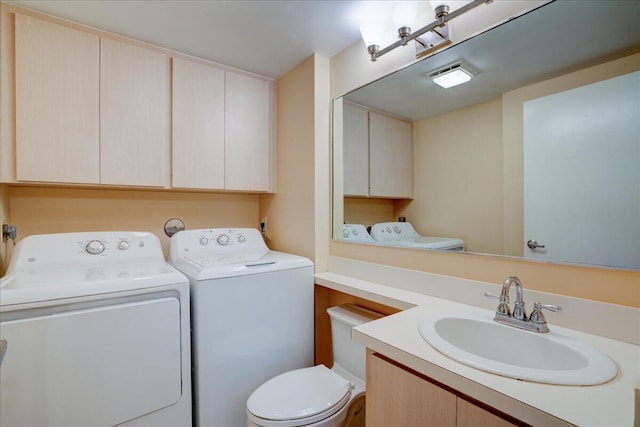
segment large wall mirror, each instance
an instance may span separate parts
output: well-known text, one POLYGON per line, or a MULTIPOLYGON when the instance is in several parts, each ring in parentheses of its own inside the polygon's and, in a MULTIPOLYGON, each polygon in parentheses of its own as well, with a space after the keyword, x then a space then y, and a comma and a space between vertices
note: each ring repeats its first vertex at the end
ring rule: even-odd
POLYGON ((614 268, 640 269, 640 24, 640 1, 556 1, 543 5, 334 100, 334 239, 375 244, 407 245, 420 249, 454 249, 445 242, 463 242, 463 251, 614 268), (469 82, 447 89, 437 86, 428 75, 449 67, 465 67, 473 76, 469 82), (404 220, 413 227, 395 223, 404 220))

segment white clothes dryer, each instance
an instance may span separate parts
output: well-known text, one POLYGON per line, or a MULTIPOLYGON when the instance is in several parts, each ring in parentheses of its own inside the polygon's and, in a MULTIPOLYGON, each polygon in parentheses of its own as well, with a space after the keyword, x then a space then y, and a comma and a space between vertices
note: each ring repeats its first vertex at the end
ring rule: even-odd
POLYGON ((194 416, 196 425, 216 427, 243 427, 247 425, 246 403, 253 390, 270 378, 290 370, 312 366, 314 361, 314 295, 313 263, 306 258, 269 250, 258 230, 247 228, 231 229, 210 229, 181 231, 171 237, 169 261, 189 278, 191 286, 194 399, 194 416))
POLYGON ((16 245, 7 275, 0 279, 0 339, 6 342, 6 353, 1 365, 0 386, 0 426, 95 426, 99 425, 150 426, 191 426, 191 398, 189 320, 189 287, 187 278, 165 262, 158 238, 149 232, 87 232, 28 236, 16 245))

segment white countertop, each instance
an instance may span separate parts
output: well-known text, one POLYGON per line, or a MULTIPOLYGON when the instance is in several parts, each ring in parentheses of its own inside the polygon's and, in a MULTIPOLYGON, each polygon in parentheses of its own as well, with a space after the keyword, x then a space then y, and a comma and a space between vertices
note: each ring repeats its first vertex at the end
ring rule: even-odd
POLYGON ((405 310, 399 313, 353 328, 353 339, 382 354, 414 370, 527 423, 544 426, 573 424, 583 426, 621 427, 634 425, 635 389, 640 386, 640 346, 553 325, 553 319, 548 319, 551 330, 578 338, 608 355, 619 366, 619 374, 617 378, 603 385, 578 387, 541 384, 508 378, 475 369, 448 358, 429 345, 419 334, 418 325, 423 318, 436 313, 475 313, 492 315, 491 311, 485 309, 333 273, 316 274, 316 283, 334 289, 405 310))

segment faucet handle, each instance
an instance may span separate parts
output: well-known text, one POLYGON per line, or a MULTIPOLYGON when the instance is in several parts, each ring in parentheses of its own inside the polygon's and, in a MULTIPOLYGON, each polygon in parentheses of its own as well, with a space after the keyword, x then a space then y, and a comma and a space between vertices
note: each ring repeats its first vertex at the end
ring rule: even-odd
POLYGON ((498 299, 500 301, 497 308, 496 312, 496 316, 511 316, 511 312, 508 303, 508 295, 505 303, 505 298, 501 295, 496 295, 485 291, 484 295, 485 297, 498 299))
POLYGON ((546 320, 542 312, 542 309, 546 309, 553 312, 557 312, 562 311, 561 307, 557 305, 552 305, 542 304, 539 302, 535 302, 533 305, 533 310, 530 316, 530 321, 534 323, 541 324, 546 324, 546 320))
POLYGON ((537 304, 540 308, 543 308, 553 312, 558 312, 562 311, 562 307, 557 305, 541 304, 539 302, 535 302, 537 303, 534 303, 534 310, 537 304))

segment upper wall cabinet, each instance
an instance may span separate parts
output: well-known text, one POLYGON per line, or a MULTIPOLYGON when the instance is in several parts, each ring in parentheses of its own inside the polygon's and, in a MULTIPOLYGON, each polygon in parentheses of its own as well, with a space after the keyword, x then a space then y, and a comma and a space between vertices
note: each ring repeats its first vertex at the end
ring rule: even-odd
POLYGON ((412 123, 371 111, 369 115, 370 175, 370 196, 374 197, 397 198, 413 198, 413 156, 412 123))
POLYGON ((173 58, 173 95, 172 186, 182 188, 219 189, 242 191, 272 191, 273 155, 273 83, 266 80, 247 76, 191 61, 173 58))
POLYGON ((179 188, 224 189, 225 169, 225 144, 224 121, 225 71, 198 63, 173 57, 172 64, 172 171, 172 186, 179 188))
MULTIPOLYGON (((14 12, 16 26, 3 25, 0 30, 11 42, 3 44, 2 56, 4 68, 15 69, 15 145, 12 130, 4 132, 0 144, 4 166, 12 162, 3 178, 7 182, 32 182, 196 189, 248 192, 274 192, 275 183, 275 81, 187 58, 161 49, 119 39, 97 30, 82 30, 52 18, 14 12), (13 52, 15 35, 15 64, 13 52)), ((13 125, 13 77, 2 76, 0 97, 3 107, 2 120, 13 125)))
POLYGON ((101 116, 100 148, 101 168, 101 183, 106 184, 162 187, 168 185, 169 143, 169 62, 166 54, 130 44, 106 38, 101 38, 100 63, 100 94, 101 116))
POLYGON ((343 142, 344 170, 343 174, 344 178, 344 194, 348 196, 363 196, 365 197, 369 195, 369 115, 368 110, 351 104, 345 103, 343 106, 343 119, 344 133, 343 142))
POLYGON ((100 178, 99 115, 99 61, 100 49, 98 36, 20 14, 15 15, 16 116, 16 179, 22 181, 42 181, 68 183, 98 183, 100 178))
POLYGON ((344 151, 344 196, 373 197, 395 199, 407 199, 413 197, 413 156, 412 123, 373 111, 369 111, 362 107, 347 103, 343 105, 344 123, 343 139, 344 151))
POLYGON ((225 188, 230 190, 253 191, 273 191, 273 167, 274 133, 273 84, 268 81, 250 77, 232 72, 226 72, 225 123, 225 188))

